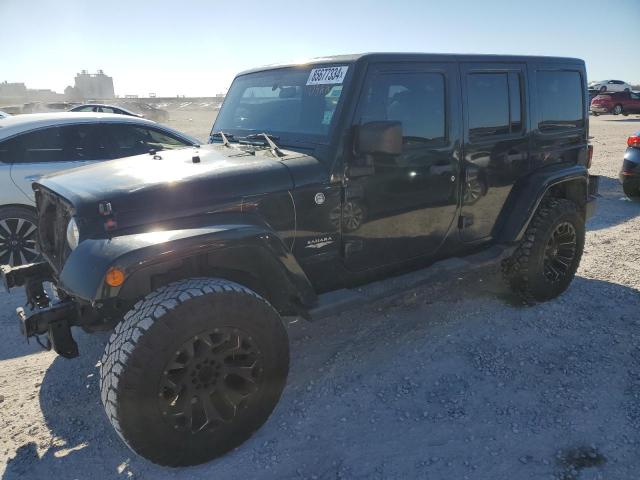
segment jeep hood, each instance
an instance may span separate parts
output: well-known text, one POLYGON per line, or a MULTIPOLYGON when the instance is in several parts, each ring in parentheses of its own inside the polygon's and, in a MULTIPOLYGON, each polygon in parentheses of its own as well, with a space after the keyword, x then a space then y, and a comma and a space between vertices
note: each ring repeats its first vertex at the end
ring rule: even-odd
MULTIPOLYGON (((116 216, 138 212, 160 219, 211 211, 215 206, 241 201, 243 197, 293 189, 293 181, 287 167, 267 151, 259 150, 253 154, 242 150, 215 145, 159 152, 155 155, 147 154, 99 163, 62 172, 42 178, 38 183, 66 198, 73 206, 79 215, 90 218, 98 214, 97 206, 99 202, 109 201, 116 216)), ((292 157, 301 155, 294 152, 292 157)))

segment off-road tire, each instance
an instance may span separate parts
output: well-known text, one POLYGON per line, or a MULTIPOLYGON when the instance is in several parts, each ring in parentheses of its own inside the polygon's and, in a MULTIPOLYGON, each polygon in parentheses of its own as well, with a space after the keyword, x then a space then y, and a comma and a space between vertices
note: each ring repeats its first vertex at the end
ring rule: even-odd
POLYGON ((101 398, 108 418, 120 437, 133 451, 155 463, 170 466, 192 465, 208 461, 238 446, 251 436, 267 419, 277 404, 286 382, 289 363, 289 348, 286 330, 278 313, 265 299, 246 287, 223 279, 211 278, 195 278, 176 282, 160 288, 139 301, 117 326, 108 343, 100 366, 101 398), (232 389, 251 376, 255 392, 236 394, 232 389), (206 413, 204 398, 209 398, 209 412, 222 415, 222 406, 232 416, 229 421, 206 413), (198 397, 180 396, 171 404, 174 393, 188 390, 198 397), (178 405, 190 411, 191 418, 174 414, 178 405), (206 422, 204 428, 196 432, 196 411, 200 411, 198 419, 206 422), (234 368, 242 369, 242 378, 233 375, 234 368), (182 376, 179 382, 168 378, 177 373, 182 376), (166 392, 175 381, 176 392, 166 392), (208 376, 204 379, 197 376, 206 370, 208 376), (176 369, 176 362, 190 365, 176 369), (238 368, 234 362, 246 362, 238 368), (219 362, 212 355, 223 356, 219 362))
POLYGON ((585 229, 585 219, 578 209, 576 204, 570 200, 557 198, 547 198, 542 201, 514 254, 508 259, 503 262, 502 268, 503 276, 513 291, 517 294, 528 304, 549 300, 556 297, 565 291, 573 279, 580 262, 584 247, 585 229), (575 237, 575 252, 571 260, 568 264, 567 271, 556 281, 549 280, 545 275, 545 253, 551 237, 557 229, 569 223, 574 229, 575 237))

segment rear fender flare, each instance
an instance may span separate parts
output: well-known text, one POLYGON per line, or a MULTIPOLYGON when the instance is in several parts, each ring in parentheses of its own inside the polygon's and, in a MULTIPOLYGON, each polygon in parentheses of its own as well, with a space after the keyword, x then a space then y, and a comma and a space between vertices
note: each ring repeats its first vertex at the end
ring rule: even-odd
POLYGON ((499 243, 513 243, 521 240, 540 203, 545 196, 553 195, 573 200, 583 212, 586 205, 588 193, 588 171, 585 166, 578 165, 567 167, 560 166, 541 170, 530 175, 517 184, 511 192, 506 204, 508 207, 503 210, 497 224, 497 232, 495 236, 499 243))

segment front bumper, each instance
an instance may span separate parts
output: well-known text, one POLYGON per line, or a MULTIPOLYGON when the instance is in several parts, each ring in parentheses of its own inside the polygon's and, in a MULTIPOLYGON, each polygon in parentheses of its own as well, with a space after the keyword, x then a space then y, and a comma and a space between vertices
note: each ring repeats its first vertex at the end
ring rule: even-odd
POLYGON ((610 109, 605 107, 593 106, 591 106, 590 109, 591 112, 600 113, 609 113, 610 111, 610 109))
POLYGON ((26 339, 36 336, 45 335, 49 338, 45 348, 52 349, 61 356, 71 358, 78 356, 78 347, 71 334, 71 326, 77 323, 79 316, 79 307, 73 299, 69 298, 54 303, 50 301, 42 283, 53 280, 50 267, 47 263, 43 262, 16 267, 11 267, 6 265, 0 266, 0 274, 4 285, 7 291, 14 287, 24 286, 27 298, 28 314, 22 306, 16 309, 20 330, 26 339))

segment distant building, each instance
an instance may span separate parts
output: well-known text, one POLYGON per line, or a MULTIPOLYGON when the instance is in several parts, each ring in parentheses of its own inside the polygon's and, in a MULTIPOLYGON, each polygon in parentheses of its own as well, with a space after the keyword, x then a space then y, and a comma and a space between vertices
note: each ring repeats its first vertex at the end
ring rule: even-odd
POLYGON ((86 69, 75 76, 75 83, 74 92, 77 97, 85 99, 110 99, 115 97, 113 82, 112 77, 105 75, 102 70, 98 70, 96 74, 89 74, 86 69))
POLYGON ((26 97, 27 93, 27 89, 25 83, 9 83, 5 81, 0 83, 0 98, 21 98, 26 97))
POLYGON ((64 95, 55 92, 49 89, 28 89, 25 84, 21 82, 11 83, 5 81, 0 83, 0 100, 4 103, 42 102, 64 100, 64 95))

